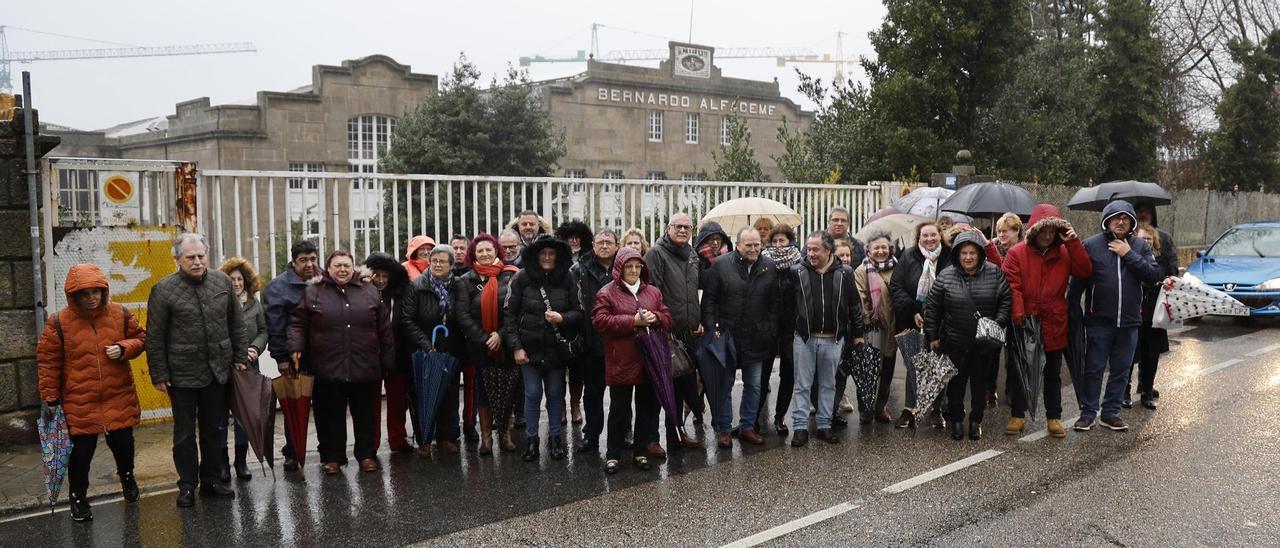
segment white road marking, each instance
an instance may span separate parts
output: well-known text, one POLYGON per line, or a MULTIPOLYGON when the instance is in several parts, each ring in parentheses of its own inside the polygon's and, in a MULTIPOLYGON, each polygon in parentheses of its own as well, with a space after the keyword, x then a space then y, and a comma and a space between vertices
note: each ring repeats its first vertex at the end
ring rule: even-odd
POLYGON ((938 468, 892 485, 881 490, 885 494, 898 494, 928 482, 945 476, 955 472, 993 458, 1003 453, 1003 451, 995 450, 987 450, 982 452, 938 468))
MULTIPOLYGON (((52 512, 47 509, 38 511, 34 511, 2 519, 0 519, 0 524, 23 520, 48 515, 55 513, 65 512, 69 510, 69 505, 63 501, 58 503, 52 512)), ((178 488, 174 487, 165 490, 145 492, 139 496, 143 498, 178 492, 178 488)), ((90 499, 93 504, 103 504, 120 502, 124 500, 122 496, 114 496, 98 500, 90 499)))
POLYGON ((1273 344, 1246 354, 1246 357, 1255 357, 1280 349, 1280 344, 1273 344))
POLYGON ((745 548, 755 546, 786 535, 798 530, 844 514, 862 506, 862 501, 851 501, 842 503, 783 524, 725 545, 724 548, 745 548))

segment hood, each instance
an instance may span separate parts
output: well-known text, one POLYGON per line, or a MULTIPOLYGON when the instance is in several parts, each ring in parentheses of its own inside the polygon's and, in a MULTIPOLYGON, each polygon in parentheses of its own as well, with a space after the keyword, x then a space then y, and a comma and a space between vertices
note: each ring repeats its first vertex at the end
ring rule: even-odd
POLYGON ((389 254, 381 252, 373 252, 365 259, 364 266, 371 270, 382 270, 388 272, 389 276, 389 281, 387 286, 385 292, 391 295, 397 295, 407 286, 409 282, 407 270, 389 254))
MULTIPOLYGON (((1050 230, 1056 233, 1066 228, 1068 223, 1062 218, 1060 211, 1056 206, 1049 204, 1038 204, 1034 208, 1028 224, 1025 241, 1030 245, 1034 245, 1035 238, 1041 230, 1050 230)), ((1063 243, 1059 234, 1052 245, 1063 243)))
POLYGON ((1106 226, 1109 219, 1117 215, 1127 215, 1132 221, 1129 233, 1131 236, 1137 225, 1137 219, 1135 209, 1129 202, 1122 200, 1116 200, 1109 203, 1103 210, 1101 221, 1101 231, 1105 233, 1107 230, 1106 226))
POLYGON ((733 245, 728 235, 722 228, 720 224, 714 221, 707 221, 702 226, 693 242, 693 248, 698 249, 704 244, 705 240, 714 235, 720 235, 725 246, 725 253, 733 250, 733 245))
POLYGON ((568 271, 573 262, 573 255, 569 244, 560 238, 544 234, 539 236, 521 251, 521 263, 531 276, 537 276, 543 273, 538 266, 538 255, 541 250, 552 247, 556 252, 556 263, 551 275, 553 279, 560 280, 568 271))
POLYGON ((581 243, 583 249, 590 249, 593 238, 593 233, 591 229, 585 222, 575 219, 562 223, 554 232, 555 237, 567 241, 570 236, 577 236, 581 243))
POLYGON ((437 244, 433 238, 423 235, 416 235, 409 241, 405 257, 405 260, 412 260, 418 250, 423 246, 427 246, 427 249, 433 249, 437 244))
POLYGON ((956 236, 951 247, 951 253, 950 257, 952 265, 963 271, 959 262, 960 250, 962 246, 968 245, 972 245, 977 248, 979 259, 979 267, 986 262, 985 242, 983 237, 976 233, 969 231, 964 231, 956 236))
POLYGON ((622 247, 615 256, 612 269, 612 278, 619 286, 623 286, 623 267, 626 262, 631 259, 639 259, 643 265, 640 276, 640 280, 646 284, 651 284, 649 270, 643 258, 639 252, 629 247, 622 247))
POLYGON ((93 264, 84 263, 75 265, 68 271, 64 287, 68 305, 75 306, 71 295, 77 291, 95 288, 103 289, 105 293, 103 299, 103 303, 110 302, 110 288, 107 279, 99 267, 93 264))

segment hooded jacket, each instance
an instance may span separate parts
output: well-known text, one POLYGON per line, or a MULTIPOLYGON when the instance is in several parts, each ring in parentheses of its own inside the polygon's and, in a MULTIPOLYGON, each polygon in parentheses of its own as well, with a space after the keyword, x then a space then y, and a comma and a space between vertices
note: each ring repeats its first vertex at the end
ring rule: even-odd
POLYGON ((786 293, 783 297, 788 315, 795 314, 795 334, 807 342, 812 333, 831 332, 838 338, 861 338, 863 331, 863 321, 861 315, 861 305, 854 281, 853 269, 841 263, 840 258, 831 255, 831 265, 822 274, 806 260, 795 265, 785 274, 789 279, 783 286, 786 293), (827 316, 834 316, 834 326, 826 321, 827 316))
MULTIPOLYGON (((606 267, 600 263, 598 258, 592 250, 570 269, 580 303, 584 311, 589 313, 593 309, 597 294, 605 285, 612 281, 612 262, 610 267, 606 267)), ((591 321, 584 321, 581 332, 594 357, 604 357, 604 345, 603 340, 595 330, 591 321)))
POLYGON ((1023 319, 1028 316, 1040 318, 1045 351, 1051 352, 1065 348, 1068 340, 1068 322, 1066 292, 1071 278, 1086 279, 1092 274, 1092 264, 1080 238, 1064 242, 1061 235, 1068 225, 1062 218, 1058 208, 1049 204, 1038 204, 1033 210, 1024 241, 1015 244, 1006 254, 1002 267, 1012 294, 1011 321, 1014 326, 1020 325, 1023 319), (1036 239, 1043 231, 1052 231, 1055 235, 1053 242, 1043 250, 1035 246, 1036 239))
POLYGON ((708 221, 703 224, 694 240, 692 246, 699 260, 699 270, 702 272, 711 267, 717 257, 723 254, 718 250, 713 250, 715 254, 711 257, 704 256, 701 248, 706 242, 706 240, 713 236, 720 236, 722 241, 722 248, 725 254, 733 250, 733 245, 728 235, 722 228, 720 224, 714 221, 708 221))
POLYGON ((395 372, 408 373, 412 367, 411 357, 415 347, 409 337, 402 334, 397 321, 400 304, 410 284, 409 271, 391 255, 381 252, 372 252, 366 257, 364 265, 369 271, 380 270, 387 273, 388 279, 385 288, 379 291, 380 299, 386 306, 389 314, 394 342, 395 353, 394 358, 395 372))
POLYGON ((368 272, 361 266, 345 286, 341 286, 328 273, 312 278, 292 314, 288 332, 289 352, 302 352, 306 358, 306 369, 323 381, 362 383, 378 381, 393 370, 395 355, 389 309, 380 298, 376 287, 362 279, 368 272))
POLYGON ((570 246, 562 240, 543 234, 522 251, 522 262, 527 266, 512 278, 504 305, 503 330, 503 341, 511 352, 525 350, 532 364, 543 363, 563 368, 568 366, 555 352, 558 343, 556 331, 567 340, 577 334, 584 317, 577 293, 569 272, 573 259, 570 246), (538 253, 547 248, 555 250, 557 262, 549 272, 539 266, 538 253), (544 318, 549 304, 552 311, 561 313, 563 321, 554 326, 544 318), (545 291, 547 300, 541 295, 545 291))
POLYGON ((731 333, 739 354, 737 363, 755 363, 771 355, 775 347, 777 309, 780 301, 777 269, 772 260, 762 254, 749 269, 746 259, 736 250, 720 256, 703 277, 702 322, 707 330, 731 333))
POLYGON ((567 242, 570 236, 574 236, 579 239, 580 247, 578 251, 573 258, 575 263, 592 254, 592 243, 594 234, 591 229, 585 222, 575 219, 562 223, 554 232, 555 237, 567 242))
POLYGON ((138 425, 140 417, 140 406, 129 361, 142 354, 146 334, 135 317, 118 304, 110 301, 110 289, 106 278, 96 265, 79 263, 71 268, 64 285, 68 306, 50 317, 37 344, 38 384, 41 398, 45 401, 61 400, 71 435, 106 433, 138 425), (77 306, 71 296, 74 292, 98 287, 104 291, 100 307, 92 310, 84 310, 77 306), (123 351, 122 358, 115 360, 106 357, 105 347, 119 345, 123 351), (60 335, 54 318, 62 328, 60 335))
POLYGON ((668 235, 664 235, 649 249, 644 258, 652 283, 662 293, 665 304, 670 310, 672 318, 672 334, 687 344, 693 342, 693 332, 701 323, 701 312, 698 292, 700 275, 699 260, 693 248, 689 245, 679 246, 673 243, 668 235))
POLYGON ((938 274, 924 307, 925 333, 927 341, 941 341, 946 353, 965 353, 978 348, 974 343, 978 322, 975 312, 1004 326, 1008 325, 1011 306, 1011 292, 1001 270, 986 258, 982 236, 967 231, 956 236, 951 257, 952 265, 938 274), (977 248, 980 263, 973 274, 965 272, 959 261, 960 252, 966 245, 977 248))
MULTIPOLYGON (((429 250, 434 248, 437 244, 433 238, 423 235, 417 235, 412 237, 408 244, 404 262, 400 264, 404 267, 409 281, 415 280, 425 272, 425 269, 420 269, 413 264, 414 257, 421 248, 425 246, 429 250)), ((366 264, 369 261, 367 257, 366 264)))
POLYGON ((647 383, 647 376, 642 354, 635 336, 644 330, 634 325, 636 312, 641 309, 653 312, 657 318, 657 327, 670 331, 673 317, 664 302, 662 292, 650 282, 650 271, 638 252, 624 246, 615 257, 612 269, 612 281, 604 286, 597 295, 591 314, 591 323, 604 342, 605 354, 605 381, 607 386, 626 386, 647 383), (633 259, 641 261, 640 288, 634 296, 623 282, 623 267, 626 262, 633 259))
POLYGON ((1069 302, 1074 303, 1079 302, 1081 295, 1085 298, 1084 316, 1086 325, 1125 328, 1139 327, 1142 323, 1142 297, 1144 284, 1154 284, 1162 278, 1152 248, 1143 240, 1135 235, 1132 228, 1124 237, 1131 249, 1123 258, 1110 251, 1109 244, 1114 237, 1106 227, 1107 221, 1118 215, 1127 215, 1136 226, 1136 215, 1132 206, 1127 201, 1117 200, 1107 205, 1103 212, 1100 233, 1086 239, 1083 244, 1092 264, 1092 272, 1088 278, 1074 279, 1071 284, 1069 302))
POLYGON ((242 308, 232 289, 232 282, 226 274, 216 270, 207 270, 201 279, 193 279, 180 270, 155 283, 148 297, 146 350, 148 367, 152 383, 168 382, 172 386, 182 388, 202 388, 213 383, 224 384, 229 382, 233 363, 247 363, 247 349, 249 341, 244 324, 242 308))

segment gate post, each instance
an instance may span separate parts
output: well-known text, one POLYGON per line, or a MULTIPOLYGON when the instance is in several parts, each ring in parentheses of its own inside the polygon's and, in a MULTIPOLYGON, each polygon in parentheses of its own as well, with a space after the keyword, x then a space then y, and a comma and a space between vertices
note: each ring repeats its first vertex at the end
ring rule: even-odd
POLYGON ((176 168, 175 179, 175 224, 180 227, 183 232, 198 232, 198 210, 197 181, 196 177, 197 167, 194 162, 184 162, 176 168))

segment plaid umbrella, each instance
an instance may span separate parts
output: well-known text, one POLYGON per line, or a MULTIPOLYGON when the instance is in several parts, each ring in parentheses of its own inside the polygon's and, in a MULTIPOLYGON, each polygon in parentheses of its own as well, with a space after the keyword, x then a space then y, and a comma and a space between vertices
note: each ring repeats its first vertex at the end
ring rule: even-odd
POLYGON ((1044 350, 1041 323, 1037 317, 1025 317, 1022 324, 1012 329, 1011 355, 1018 374, 1021 386, 1026 398, 1027 420, 1034 420, 1039 396, 1043 380, 1043 372, 1047 359, 1044 350))
POLYGON ((914 414, 918 419, 930 406, 944 390, 949 380, 958 372, 954 364, 944 353, 922 352, 917 354, 912 361, 916 369, 917 387, 917 406, 914 410, 914 414))
POLYGON ((415 405, 419 419, 419 440, 424 443, 430 443, 434 426, 434 421, 449 380, 457 370, 458 359, 450 354, 435 350, 438 333, 443 329, 446 339, 449 335, 448 327, 439 324, 432 330, 432 342, 433 350, 429 352, 416 351, 413 355, 413 376, 416 395, 415 405))
POLYGON ((51 406, 42 403, 41 413, 37 420, 37 428, 39 435, 44 471, 44 480, 50 506, 52 512, 67 472, 72 444, 63 408, 59 405, 51 406))
POLYGON ((311 399, 314 386, 314 376, 307 374, 299 373, 293 376, 285 375, 273 379, 272 384, 288 426, 294 453, 299 464, 303 464, 306 450, 309 417, 311 408, 311 399))
POLYGON ((644 359, 646 367, 646 372, 659 402, 669 417, 679 417, 680 413, 675 392, 671 367, 672 359, 672 354, 668 338, 668 331, 661 329, 651 329, 646 327, 645 332, 636 334, 636 342, 644 359))
POLYGON ((881 350, 869 343, 858 345, 846 345, 846 349, 839 365, 841 372, 850 377, 854 384, 858 399, 863 409, 869 410, 873 408, 877 393, 881 361, 881 350))
POLYGON ((261 466, 264 460, 268 466, 272 466, 272 474, 274 479, 273 458, 273 450, 275 418, 271 381, 256 369, 250 368, 243 370, 234 370, 232 375, 233 393, 231 404, 231 413, 243 431, 261 466))
MULTIPOLYGON (((723 375, 733 375, 736 368, 736 350, 732 336, 727 332, 722 333, 718 338, 713 332, 709 331, 703 337, 698 359, 699 369, 702 374, 704 387, 707 391, 711 405, 713 417, 718 417, 724 404, 725 394, 725 389, 722 385, 723 375)), ((732 425, 714 425, 724 430, 728 430, 732 425)))

